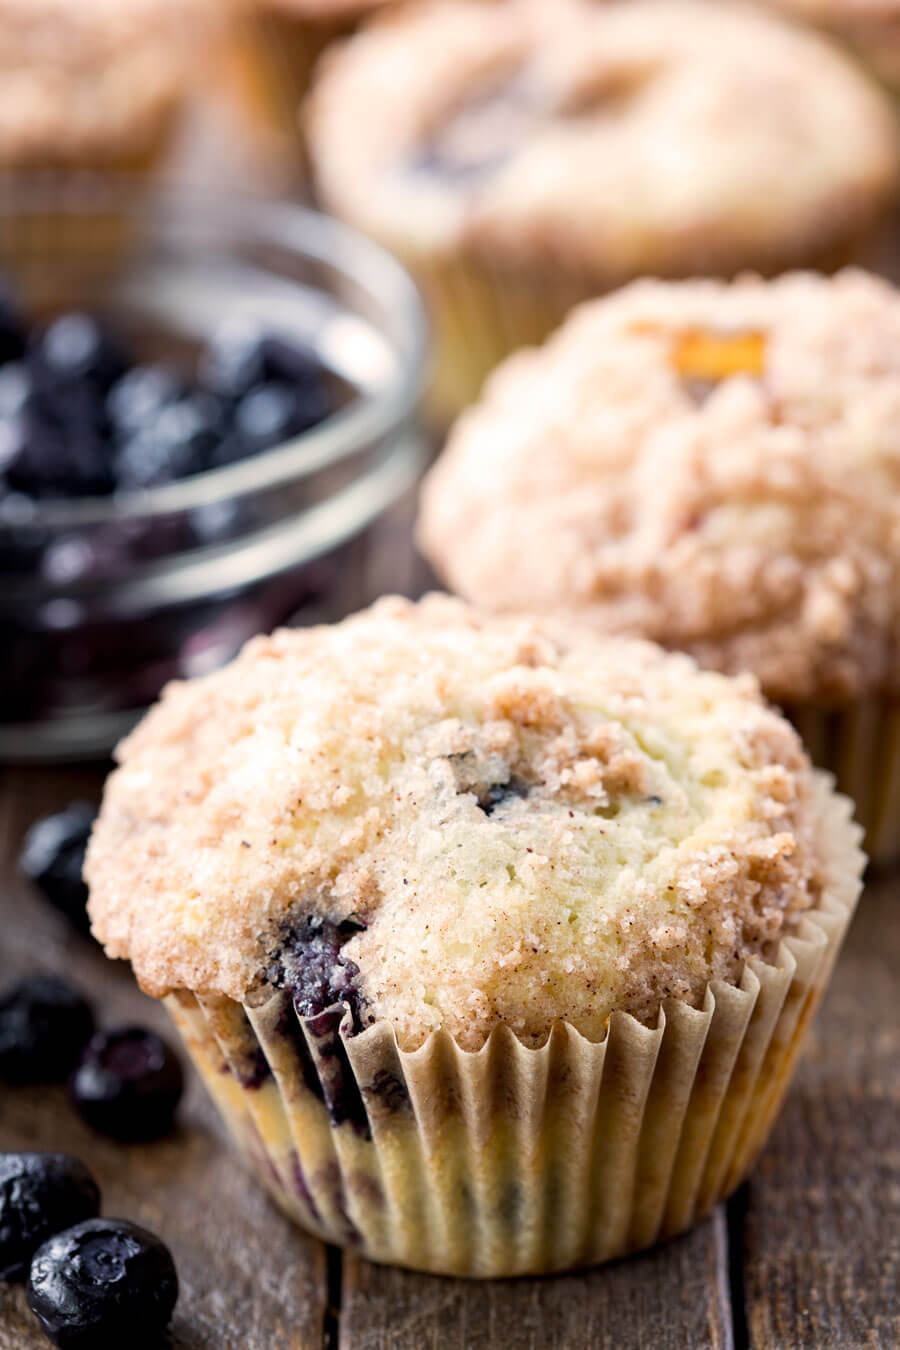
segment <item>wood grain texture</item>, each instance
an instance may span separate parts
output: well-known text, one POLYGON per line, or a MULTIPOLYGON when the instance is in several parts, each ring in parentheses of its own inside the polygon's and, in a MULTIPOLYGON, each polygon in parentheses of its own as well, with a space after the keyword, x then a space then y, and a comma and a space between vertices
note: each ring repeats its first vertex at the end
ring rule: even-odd
POLYGON ((349 1253, 344 1260, 339 1350, 585 1350, 729 1350, 732 1345, 724 1214, 720 1211, 684 1236, 647 1255, 593 1271, 543 1279, 479 1283, 420 1276, 402 1271, 376 1268, 349 1253))
POLYGON ((900 882, 883 879, 867 887, 784 1112, 748 1186, 740 1238, 748 1344, 756 1350, 808 1347, 823 1350, 886 1350, 900 1345, 900 1032, 898 985, 900 966, 900 882))
MULTIPOLYGON (((187 1097, 180 1113, 181 1128, 173 1138, 151 1145, 124 1147, 99 1138, 80 1122, 61 1089, 0 1088, 0 1149, 63 1150, 83 1158, 101 1183, 105 1214, 126 1216, 158 1232, 172 1246, 182 1288, 169 1343, 181 1350, 322 1350, 327 1301, 325 1248, 288 1224, 235 1159, 198 1079, 191 1072, 187 1097)), ((162 1008, 139 992, 125 966, 109 962, 95 944, 78 936, 16 876, 10 864, 25 828, 35 818, 77 796, 97 797, 103 772, 15 770, 0 775, 0 987, 34 968, 60 970, 92 998, 99 1020, 109 1023, 138 1022, 174 1037, 162 1008)), ((48 1343, 28 1313, 21 1292, 0 1284, 0 1350, 47 1350, 48 1343)))

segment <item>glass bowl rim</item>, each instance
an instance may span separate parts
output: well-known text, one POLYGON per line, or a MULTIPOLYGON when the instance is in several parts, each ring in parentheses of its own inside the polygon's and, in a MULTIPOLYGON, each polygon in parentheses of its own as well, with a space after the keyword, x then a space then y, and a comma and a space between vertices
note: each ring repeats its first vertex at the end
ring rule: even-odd
POLYGON ((369 292, 399 317, 400 333, 408 340, 393 378, 376 391, 365 391, 325 421, 278 446, 230 466, 205 471, 174 483, 101 497, 39 501, 11 528, 70 530, 172 515, 278 487, 334 465, 399 428, 412 416, 423 393, 430 348, 428 319, 419 289, 402 264, 378 244, 337 219, 303 204, 230 192, 222 194, 180 186, 154 192, 120 177, 113 181, 90 173, 67 182, 67 190, 78 195, 73 201, 61 196, 59 182, 38 177, 16 185, 15 193, 0 193, 0 223, 45 210, 71 217, 99 215, 112 209, 145 221, 149 214, 222 218, 255 231, 257 239, 290 249, 295 255, 328 266, 369 292))

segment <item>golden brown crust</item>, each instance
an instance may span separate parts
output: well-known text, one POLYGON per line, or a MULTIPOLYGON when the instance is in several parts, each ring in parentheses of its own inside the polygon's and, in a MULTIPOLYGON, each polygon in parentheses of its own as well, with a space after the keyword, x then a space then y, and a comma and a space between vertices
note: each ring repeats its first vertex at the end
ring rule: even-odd
POLYGON ((731 274, 746 267, 768 272, 809 262, 853 240, 881 215, 897 181, 897 133, 888 103, 829 43, 756 9, 694 0, 642 0, 607 7, 590 0, 509 0, 503 5, 467 0, 426 0, 376 22, 326 58, 310 107, 310 140, 321 192, 334 211, 408 255, 469 254, 492 266, 565 272, 607 289, 641 272, 658 275, 731 274), (456 153, 487 156, 477 172, 434 172, 420 162, 450 125, 456 153))
POLYGON ((774 699, 840 701, 869 689, 897 689, 900 609, 900 297, 889 284, 849 271, 830 281, 806 273, 766 282, 638 283, 617 295, 582 307, 543 349, 516 354, 494 376, 480 405, 462 418, 423 490, 419 541, 444 578, 461 594, 493 610, 567 611, 606 630, 638 634, 693 653, 703 665, 728 671, 751 669, 774 699))
POLYGON ((710 978, 736 979, 750 953, 766 952, 820 893, 822 862, 813 774, 794 730, 761 703, 752 681, 729 681, 651 646, 526 621, 483 620, 456 600, 435 596, 417 605, 389 599, 341 625, 256 639, 232 667, 205 679, 173 687, 121 749, 87 858, 92 928, 111 955, 129 957, 144 988, 158 995, 181 987, 253 999, 283 935, 313 917, 338 922, 355 915, 365 923, 343 950, 356 965, 367 1018, 389 1018, 407 1048, 441 1025, 473 1048, 501 1021, 533 1044, 561 1017, 597 1039, 614 1008, 650 1019, 666 996, 697 1001, 710 978))

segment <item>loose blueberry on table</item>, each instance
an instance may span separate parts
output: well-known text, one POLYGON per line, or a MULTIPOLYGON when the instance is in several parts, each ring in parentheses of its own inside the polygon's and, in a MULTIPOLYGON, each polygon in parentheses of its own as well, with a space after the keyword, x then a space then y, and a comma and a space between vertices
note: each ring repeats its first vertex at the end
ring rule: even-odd
POLYGON ((76 927, 85 932, 90 929, 86 908, 88 893, 82 875, 86 848, 96 814, 96 807, 88 803, 75 801, 62 811, 39 820, 28 830, 19 859, 20 868, 54 906, 64 913, 76 927))
POLYGON ((63 1082, 69 1076, 94 1029, 93 1015, 86 1000, 60 978, 52 975, 35 975, 23 981, 0 999, 0 1080, 18 1084, 63 1082))
POLYGON ((96 1181, 81 1161, 65 1154, 53 1153, 22 1152, 0 1154, 0 1281, 17 1281, 26 1279, 34 1252, 51 1236, 75 1224, 98 1215, 100 1206, 100 1193, 96 1181))
POLYGON ((27 1286, 28 1303, 46 1333, 61 1350, 121 1350, 124 1346, 152 1344, 168 1326, 178 1295, 178 1280, 171 1253, 155 1235, 125 1220, 93 1218, 54 1235, 40 1247, 33 1258, 27 1286))
POLYGON ((97 1033, 86 1047, 71 1082, 72 1098, 82 1117, 97 1131, 123 1142, 147 1141, 159 1138, 171 1131, 175 1112, 183 1091, 183 1073, 179 1060, 162 1039, 154 1033, 137 1027, 125 1028, 97 1033))

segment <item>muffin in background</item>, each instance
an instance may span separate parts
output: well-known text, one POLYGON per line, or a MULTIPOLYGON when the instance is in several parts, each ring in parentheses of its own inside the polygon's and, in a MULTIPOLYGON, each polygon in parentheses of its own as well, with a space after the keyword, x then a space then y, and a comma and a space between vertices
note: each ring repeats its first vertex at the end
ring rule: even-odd
POLYGON ((812 767, 793 728, 762 702, 753 681, 700 672, 688 657, 567 625, 479 617, 458 601, 434 595, 417 605, 391 598, 335 627, 285 632, 253 641, 228 669, 190 684, 175 685, 121 748, 87 857, 92 927, 110 955, 128 958, 146 991, 164 998, 233 1134, 280 1204, 308 1230, 379 1260, 440 1272, 483 1276, 550 1271, 610 1259, 681 1230, 740 1182, 766 1138, 858 896, 862 861, 848 805, 812 767))
POLYGON ((787 14, 819 27, 842 43, 896 93, 900 87, 900 3, 896 0, 763 0, 787 14))
POLYGON ((900 296, 890 284, 850 269, 831 279, 800 273, 774 281, 635 283, 616 295, 584 305, 543 348, 514 355, 491 379, 481 403, 461 419, 423 489, 418 530, 420 545, 450 587, 491 610, 569 613, 601 630, 639 635, 691 653, 704 666, 730 672, 750 670, 799 727, 815 760, 836 774, 841 789, 854 798, 873 859, 891 861, 900 849, 900 296))
POLYGON ((423 0, 374 22, 323 58, 308 109, 310 149, 319 193, 328 207, 396 252, 418 276, 431 303, 437 330, 437 367, 433 403, 438 413, 454 413, 474 396, 487 372, 514 347, 543 339, 575 303, 638 276, 732 275, 748 267, 770 275, 801 264, 831 268, 863 251, 883 221, 897 185, 899 142, 890 103, 832 43, 761 10, 698 0, 640 0, 607 6, 592 0, 500 0, 423 0))
POLYGON ((169 142, 193 76, 193 58, 212 28, 215 8, 205 0, 0 0, 0 176, 47 169, 142 172, 155 165, 169 142))

